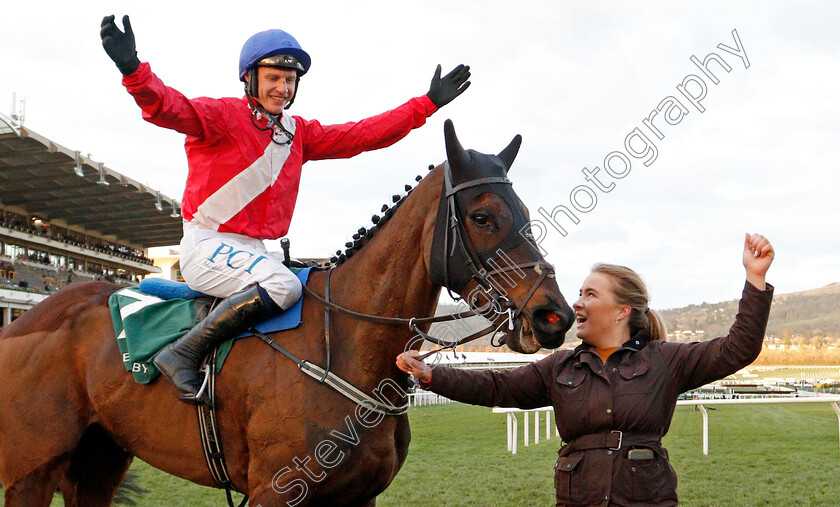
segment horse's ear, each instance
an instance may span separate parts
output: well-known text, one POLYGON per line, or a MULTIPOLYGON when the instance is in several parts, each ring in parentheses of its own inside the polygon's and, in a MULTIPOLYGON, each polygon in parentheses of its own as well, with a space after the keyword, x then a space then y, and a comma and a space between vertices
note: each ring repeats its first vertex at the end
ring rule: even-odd
POLYGON ((509 170, 513 162, 517 155, 521 145, 522 137, 521 135, 516 135, 509 145, 497 155, 505 164, 505 168, 506 172, 509 170))
POLYGON ((451 167, 466 167, 469 163, 469 157, 457 138, 455 131, 453 122, 449 119, 447 119, 444 124, 445 141, 447 157, 451 167))

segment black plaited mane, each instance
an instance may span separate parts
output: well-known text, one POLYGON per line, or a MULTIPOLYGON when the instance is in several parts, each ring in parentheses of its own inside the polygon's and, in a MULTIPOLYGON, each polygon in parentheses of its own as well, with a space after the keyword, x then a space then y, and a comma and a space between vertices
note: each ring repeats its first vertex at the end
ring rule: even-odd
MULTIPOLYGON (((383 225, 391 218, 398 208, 406 199, 413 189, 411 185, 405 185, 404 189, 406 193, 404 197, 396 194, 391 197, 392 204, 384 204, 380 210, 381 216, 376 214, 371 217, 373 225, 368 228, 362 227, 355 233, 352 236, 353 241, 349 241, 344 245, 345 249, 343 253, 341 249, 336 251, 334 256, 332 256, 326 266, 337 265, 341 264, 351 257, 370 241, 371 238, 378 232, 379 228, 383 225)), ((414 178, 417 183, 422 180, 422 176, 419 175, 414 178)), ((435 166, 431 165, 427 168, 431 171, 435 166)))

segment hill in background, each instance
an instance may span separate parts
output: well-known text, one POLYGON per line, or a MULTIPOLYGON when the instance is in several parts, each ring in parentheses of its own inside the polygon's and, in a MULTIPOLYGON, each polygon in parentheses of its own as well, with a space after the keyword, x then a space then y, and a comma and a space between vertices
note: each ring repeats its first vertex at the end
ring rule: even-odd
MULTIPOLYGON (((836 344, 840 336, 840 283, 834 283, 821 288, 785 294, 778 294, 774 296, 766 335, 786 345, 805 345, 836 344)), ((691 305, 682 308, 663 310, 659 311, 667 323, 669 338, 678 341, 701 341, 726 334, 729 328, 734 321, 738 306, 737 299, 720 303, 691 305)))

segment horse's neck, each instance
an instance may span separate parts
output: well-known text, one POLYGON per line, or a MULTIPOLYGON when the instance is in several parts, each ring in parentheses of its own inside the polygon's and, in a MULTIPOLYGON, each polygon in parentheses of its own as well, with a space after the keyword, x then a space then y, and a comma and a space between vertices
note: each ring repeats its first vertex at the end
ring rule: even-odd
MULTIPOLYGON (((434 314, 441 288, 429 278, 424 253, 431 241, 441 182, 434 174, 429 176, 406 198, 391 218, 366 245, 335 271, 332 278, 333 293, 338 304, 363 313, 392 317, 427 317, 434 314)), ((361 361, 381 380, 383 375, 391 377, 399 374, 394 365, 394 358, 410 344, 414 335, 406 326, 385 325, 356 321, 340 327, 348 332, 342 339, 347 341, 361 361)))

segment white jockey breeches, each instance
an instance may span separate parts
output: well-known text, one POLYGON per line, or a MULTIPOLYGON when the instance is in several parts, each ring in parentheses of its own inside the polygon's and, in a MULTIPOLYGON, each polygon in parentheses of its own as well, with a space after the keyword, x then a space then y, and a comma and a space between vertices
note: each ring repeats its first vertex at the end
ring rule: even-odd
POLYGON ((182 276, 192 289, 216 297, 226 297, 259 284, 280 308, 287 309, 294 305, 300 297, 302 290, 299 279, 282 263, 282 252, 267 252, 263 241, 239 234, 219 232, 204 227, 194 222, 184 222, 184 234, 180 246, 180 263, 182 276))

